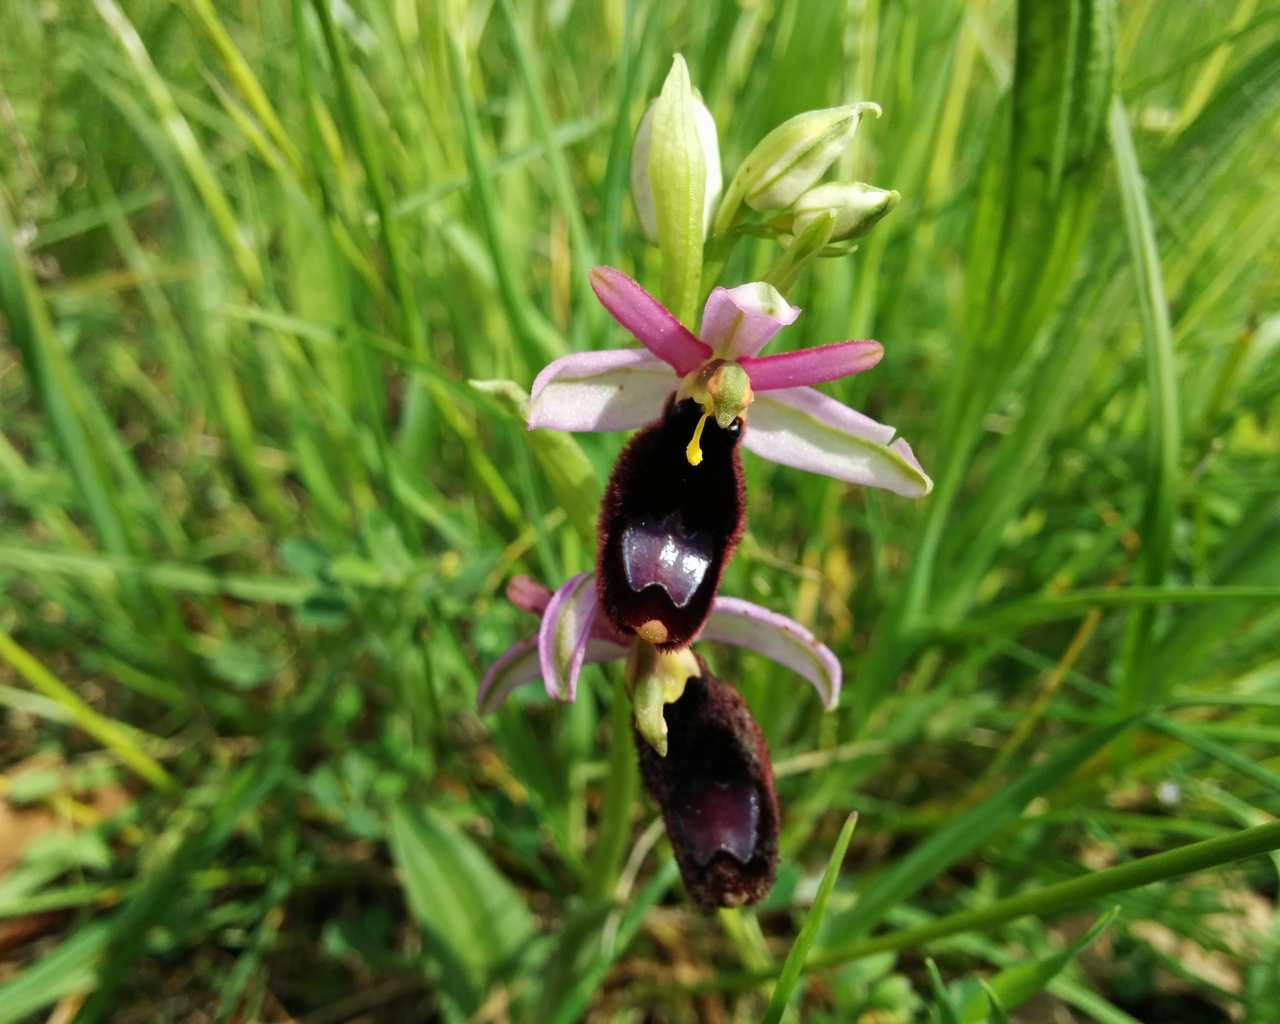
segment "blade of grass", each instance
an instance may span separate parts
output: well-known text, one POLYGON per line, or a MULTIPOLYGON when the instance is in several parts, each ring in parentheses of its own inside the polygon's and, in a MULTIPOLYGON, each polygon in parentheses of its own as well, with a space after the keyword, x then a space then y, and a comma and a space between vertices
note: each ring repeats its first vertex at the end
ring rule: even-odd
MULTIPOLYGON (((1187 845, 1062 882, 998 900, 990 904, 870 938, 860 938, 836 948, 821 950, 805 965, 806 971, 825 970, 885 952, 919 948, 964 933, 988 931, 1026 916, 1047 917, 1155 883, 1166 881, 1280 849, 1280 822, 1271 822, 1221 837, 1187 845)), ((722 973, 711 981, 690 986, 688 990, 748 990, 772 976, 774 972, 722 973)))
POLYGON ((632 815, 638 780, 638 768, 631 741, 632 722, 631 703, 624 695, 620 683, 614 679, 610 720, 610 740, 609 771, 606 777, 606 789, 600 824, 592 853, 589 873, 590 883, 589 894, 597 899, 603 899, 614 891, 630 836, 632 815))
POLYGON ((574 348, 582 347, 582 340, 591 336, 602 321, 602 310, 591 291, 587 272, 596 262, 595 250, 588 234, 581 206, 576 196, 568 164, 554 134, 546 101, 539 83, 540 76, 536 55, 529 45, 524 28, 511 0, 499 0, 499 6, 508 29, 516 59, 515 64, 528 101, 536 134, 548 160, 556 202, 567 221, 572 254, 571 279, 579 297, 579 307, 572 321, 574 348))
POLYGON ((48 573, 78 577, 86 576, 102 582, 130 579, 138 579, 162 589, 213 596, 223 595, 244 601, 294 605, 302 602, 318 588, 314 581, 219 573, 199 566, 55 551, 44 551, 37 548, 0 544, 0 566, 32 573, 48 573))
POLYGON ((566 344, 530 310, 528 301, 521 291, 509 254, 511 249, 500 226, 492 183, 492 168, 481 152, 480 128, 474 102, 470 94, 465 64, 457 39, 449 38, 446 47, 462 122, 467 163, 471 174, 475 207, 480 216, 495 274, 499 297, 512 335, 522 348, 526 366, 531 369, 546 359, 553 359, 567 352, 566 344))
POLYGON ((584 1011, 612 963, 626 951, 649 911, 666 893, 679 874, 674 860, 667 858, 622 913, 612 941, 600 953, 554 1012, 547 1017, 548 1024, 570 1024, 581 1019, 584 1011))
POLYGON ((409 903, 436 957, 446 968, 440 983, 462 1010, 474 1014, 508 961, 521 952, 532 931, 532 922, 522 898, 496 870, 482 850, 435 811, 399 804, 390 813, 389 836, 392 853, 400 870, 409 903))
POLYGON ((952 865, 987 841, 1001 829, 1015 821, 1030 801, 1065 781, 1077 768, 1129 728, 1134 720, 1126 719, 1086 733, 1010 784, 941 828, 899 861, 886 873, 865 888, 854 908, 835 922, 826 943, 838 946, 870 931, 896 905, 905 900, 952 865))
POLYGON ((222 60, 228 74, 249 107, 264 126, 274 142, 297 173, 302 169, 301 155, 280 120, 265 91, 223 24, 210 0, 185 0, 185 5, 204 29, 222 60))
MULTIPOLYGON (((1178 487, 1178 457, 1180 433, 1177 386, 1170 323, 1155 235, 1141 172, 1123 102, 1116 97, 1110 110, 1110 136, 1120 188, 1131 257, 1134 266, 1147 360, 1149 420, 1146 497, 1143 515, 1141 561, 1143 582, 1150 587, 1164 584, 1170 569, 1178 487)), ((1125 709, 1131 712, 1162 697, 1150 668, 1156 621, 1154 608, 1138 608, 1131 620, 1125 647, 1126 655, 1121 684, 1125 709)))
POLYGON ((826 906, 839 874, 858 819, 857 812, 847 817, 830 855, 825 871, 812 905, 781 969, 763 1020, 767 1024, 780 1024, 797 986, 810 951, 816 940, 826 911, 826 906))
POLYGON ((1190 728, 1164 716, 1152 715, 1147 720, 1150 727, 1221 763, 1267 788, 1275 795, 1280 796, 1280 775, 1267 769, 1260 763, 1190 728))
POLYGON ((1280 822, 1273 822, 1223 837, 1188 845, 995 902, 988 906, 948 916, 925 925, 849 943, 841 948, 822 951, 806 966, 810 969, 820 969, 856 960, 879 952, 918 947, 940 938, 968 931, 987 930, 1017 918, 1031 915, 1044 917, 1112 895, 1280 849, 1280 822))
POLYGON ((0 659, 6 662, 36 690, 62 707, 72 722, 114 753, 120 761, 153 786, 169 792, 175 788, 175 782, 165 769, 139 746, 137 732, 97 712, 11 638, 6 632, 0 629, 0 659))
POLYGON ((64 347, 55 336, 49 312, 40 295, 26 259, 15 244, 16 232, 7 201, 0 195, 0 306, 5 312, 10 337, 21 353, 33 392, 39 396, 58 445, 71 470, 71 474, 101 544, 108 551, 122 555, 129 550, 128 539, 108 475, 86 433, 86 413, 81 398, 83 385, 64 347))
POLYGON ((242 237, 233 210, 190 125, 178 107, 170 90, 157 71, 143 42, 129 19, 114 0, 94 0, 95 8, 124 51, 140 80, 165 132, 176 150, 249 291, 256 294, 263 282, 262 269, 255 253, 242 237))
MULTIPOLYGON (((1087 931, 1063 950, 1045 959, 1032 961, 1004 969, 990 979, 987 993, 1002 1010, 1012 1009, 1042 992, 1072 961, 1113 923, 1119 913, 1119 907, 1114 907, 1099 918, 1087 931)), ((966 1003, 960 1013, 962 1024, 979 1024, 986 1019, 986 997, 980 995, 966 1003)))
POLYGON ((1055 597, 1033 598, 1009 603, 940 630, 942 635, 984 637, 996 632, 1021 629, 1032 625, 1075 617, 1095 608, 1126 608, 1169 605, 1201 606, 1240 602, 1253 605, 1280 600, 1280 586, 1158 586, 1157 587, 1085 588, 1055 597))

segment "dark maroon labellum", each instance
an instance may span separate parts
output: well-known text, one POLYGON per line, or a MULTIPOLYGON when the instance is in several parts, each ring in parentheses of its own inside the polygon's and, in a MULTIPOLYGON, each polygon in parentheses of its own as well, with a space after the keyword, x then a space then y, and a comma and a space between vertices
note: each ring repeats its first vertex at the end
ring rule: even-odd
POLYGON ((743 428, 739 420, 723 431, 709 418, 701 434, 702 463, 690 466, 685 452, 703 411, 694 400, 669 403, 661 418, 635 435, 621 453, 613 469, 601 507, 598 584, 603 609, 615 628, 627 635, 634 632, 667 651, 685 646, 696 636, 708 613, 723 571, 742 532, 744 503, 741 462, 738 447, 743 428))
POLYGON ((707 676, 689 680, 681 698, 664 709, 669 732, 667 757, 661 757, 637 733, 636 742, 646 790, 659 805, 687 891, 697 903, 710 907, 732 907, 756 903, 771 889, 776 874, 779 813, 766 744, 740 693, 733 687, 707 676))

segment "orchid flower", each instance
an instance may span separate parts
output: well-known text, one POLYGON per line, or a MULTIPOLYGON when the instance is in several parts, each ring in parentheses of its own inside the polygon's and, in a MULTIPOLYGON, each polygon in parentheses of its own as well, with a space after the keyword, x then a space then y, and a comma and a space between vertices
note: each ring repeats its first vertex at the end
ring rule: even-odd
POLYGON ((740 692, 715 678, 699 662, 699 675, 689 680, 678 700, 669 705, 670 743, 666 756, 660 756, 648 743, 636 742, 644 787, 660 810, 685 887, 695 901, 706 907, 734 907, 755 903, 767 895, 776 877, 780 815, 767 743, 740 692))
POLYGON ((695 402, 700 411, 685 451, 690 466, 700 465, 702 433, 709 418, 725 431, 736 421, 744 426, 742 445, 760 456, 782 464, 911 497, 927 495, 933 485, 906 442, 894 430, 821 393, 811 386, 872 368, 884 353, 878 341, 854 340, 769 356, 757 354, 782 328, 793 323, 801 313, 766 281, 713 290, 706 301, 699 338, 633 279, 613 268, 599 267, 591 271, 591 287, 608 312, 645 347, 571 354, 554 361, 539 373, 533 384, 527 426, 568 431, 628 430, 650 423, 669 397, 695 402))
MULTIPOLYGON (((506 592, 513 604, 542 618, 538 633, 512 646, 487 671, 476 694, 479 712, 494 712, 517 686, 541 677, 549 697, 574 701, 580 668, 588 662, 627 661, 628 684, 635 709, 635 732, 644 787, 660 808, 687 891, 698 903, 711 907, 741 906, 759 901, 769 892, 776 874, 780 815, 766 741, 738 690, 714 678, 703 661, 688 648, 666 653, 642 639, 619 634, 601 613, 593 573, 581 573, 553 592, 527 577, 514 577, 506 592)), ((799 623, 745 601, 717 596, 699 638, 754 650, 812 682, 828 711, 837 706, 842 671, 832 652, 799 623)))
MULTIPOLYGON (((537 633, 511 646, 486 672, 477 691, 477 709, 481 714, 496 711, 519 685, 541 678, 549 698, 572 703, 576 697, 577 683, 583 664, 626 660, 641 641, 619 633, 601 613, 594 573, 580 573, 567 581, 554 592, 525 576, 512 578, 506 596, 514 605, 541 618, 537 633)), ((841 687, 841 668, 832 651, 797 622, 745 600, 716 596, 699 639, 749 649, 789 669, 813 685, 827 711, 836 707, 841 687)))

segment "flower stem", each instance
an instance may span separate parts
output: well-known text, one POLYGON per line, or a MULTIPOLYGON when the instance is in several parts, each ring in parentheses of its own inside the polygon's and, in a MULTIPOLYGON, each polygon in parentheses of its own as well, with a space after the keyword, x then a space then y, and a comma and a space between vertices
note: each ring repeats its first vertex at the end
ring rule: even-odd
POLYGON ((631 727, 631 705, 621 683, 616 681, 610 716, 610 741, 609 770, 600 824, 591 857, 589 895, 595 899, 606 899, 614 890, 631 831, 631 816, 637 789, 637 764, 630 737, 631 727))

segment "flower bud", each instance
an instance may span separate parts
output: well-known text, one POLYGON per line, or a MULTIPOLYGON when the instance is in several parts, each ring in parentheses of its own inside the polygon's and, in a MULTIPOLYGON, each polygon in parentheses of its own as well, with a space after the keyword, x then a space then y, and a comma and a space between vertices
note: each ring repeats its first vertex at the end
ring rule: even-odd
POLYGON ((767 134, 744 160, 729 188, 729 195, 735 201, 743 201, 756 210, 785 209, 817 182, 850 142, 864 112, 870 111, 879 117, 882 109, 875 103, 863 102, 849 105, 806 112, 793 117, 767 134))
POLYGON ((709 907, 734 907, 758 902, 770 891, 776 874, 780 817, 767 745, 742 696, 732 686, 714 679, 703 667, 700 676, 688 680, 679 699, 667 705, 668 749, 663 757, 637 732, 636 736, 641 772, 646 790, 660 808, 686 890, 697 903, 709 907))
MULTIPOLYGON (((658 240, 658 222, 655 204, 655 187, 663 187, 664 167, 657 167, 658 177, 654 177, 652 164, 653 142, 652 134, 655 110, 659 99, 649 105, 638 126, 634 140, 631 161, 631 195, 642 230, 647 240, 656 244, 658 240)), ((692 94, 693 125, 701 153, 703 184, 703 235, 708 230, 722 187, 722 175, 716 127, 713 117, 695 90, 692 94)))
POLYGON ((794 215, 791 227, 792 234, 799 235, 824 213, 829 213, 835 218, 829 242, 846 241, 863 237, 885 216, 895 208, 900 199, 898 191, 886 191, 867 184, 855 183, 831 183, 817 186, 802 194, 792 207, 794 215))

